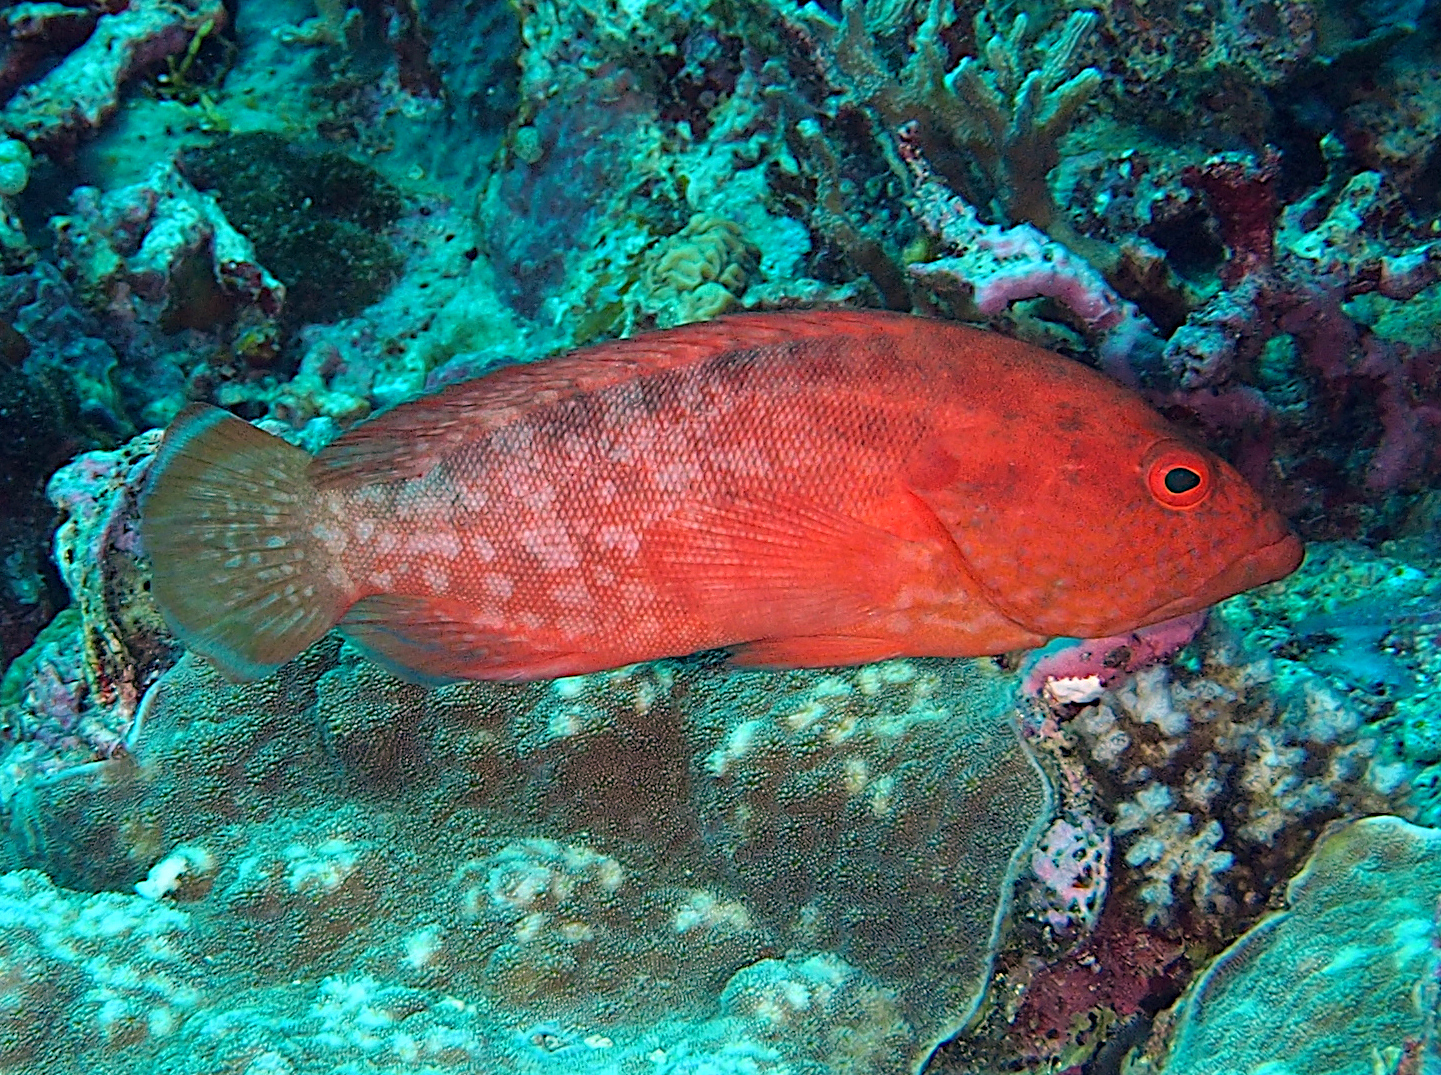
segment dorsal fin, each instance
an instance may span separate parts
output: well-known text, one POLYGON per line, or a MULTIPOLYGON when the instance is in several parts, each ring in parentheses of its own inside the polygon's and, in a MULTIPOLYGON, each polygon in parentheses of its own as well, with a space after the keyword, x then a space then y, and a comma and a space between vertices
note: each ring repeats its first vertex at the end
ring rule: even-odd
POLYGON ((902 314, 841 308, 734 315, 599 344, 546 360, 508 367, 477 379, 452 385, 411 405, 401 405, 353 428, 322 451, 312 466, 312 478, 320 488, 423 477, 445 453, 465 442, 511 422, 523 411, 725 354, 819 337, 893 334, 912 330, 919 319, 902 314))

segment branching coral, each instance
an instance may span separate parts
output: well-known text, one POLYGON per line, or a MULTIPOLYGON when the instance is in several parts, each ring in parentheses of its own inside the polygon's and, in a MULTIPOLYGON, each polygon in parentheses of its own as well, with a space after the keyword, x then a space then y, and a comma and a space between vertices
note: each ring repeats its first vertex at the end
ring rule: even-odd
POLYGON ((1091 66, 1075 72, 1079 54, 1098 20, 1094 11, 1073 11, 1045 50, 1039 67, 1027 67, 1024 44, 1029 24, 1024 13, 1017 15, 1004 36, 990 25, 984 8, 976 17, 975 36, 983 57, 964 57, 945 78, 947 108, 944 114, 956 140, 993 176, 999 201, 1009 221, 1032 223, 1044 230, 1052 223, 1054 209, 1046 175, 1060 161, 1057 143, 1102 81, 1099 70, 1091 66))
POLYGON ((1170 789, 1153 783, 1119 806, 1113 832, 1118 836, 1136 834, 1124 856, 1126 864, 1139 870, 1145 879, 1137 894, 1146 906, 1144 918, 1148 925, 1167 920, 1178 889, 1189 891, 1196 908, 1207 915, 1233 910, 1233 901, 1225 892, 1222 874, 1235 863, 1234 853, 1215 850, 1222 837, 1221 823, 1213 818, 1197 830, 1189 813, 1174 811, 1170 789))
POLYGON ((1029 222, 1045 229, 1056 215, 1045 177, 1060 159, 1056 144, 1101 82, 1096 68, 1074 69, 1098 17, 1091 11, 1074 11, 1047 44, 1037 66, 1027 58, 1028 17, 1018 14, 1005 33, 993 27, 984 9, 976 17, 974 34, 980 57, 965 56, 948 72, 943 35, 956 19, 952 0, 931 0, 913 38, 913 50, 899 73, 890 72, 876 44, 870 6, 860 0, 845 0, 838 20, 813 3, 786 16, 803 29, 837 97, 830 108, 865 106, 876 117, 878 136, 887 142, 902 124, 917 123, 922 144, 947 143, 966 152, 985 189, 968 192, 1012 223, 1029 222))
POLYGON ((1120 380, 1135 381, 1133 369, 1146 364, 1146 355, 1160 348, 1156 330, 1134 304, 1122 298, 1090 264, 1028 223, 1006 228, 982 223, 974 207, 938 183, 915 147, 906 139, 901 145, 918 184, 911 203, 917 218, 943 243, 944 256, 909 266, 911 275, 955 303, 963 316, 973 307, 975 312, 990 319, 1007 312, 1017 302, 1042 297, 1052 298, 1072 314, 1107 369, 1120 380))

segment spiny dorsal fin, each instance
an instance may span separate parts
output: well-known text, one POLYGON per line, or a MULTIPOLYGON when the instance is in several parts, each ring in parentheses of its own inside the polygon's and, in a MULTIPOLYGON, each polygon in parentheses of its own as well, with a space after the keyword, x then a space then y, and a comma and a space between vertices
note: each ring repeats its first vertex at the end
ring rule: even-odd
POLYGON ((543 361, 509 367, 477 379, 449 386, 432 396, 395 408, 355 427, 324 449, 312 464, 312 478, 321 489, 367 482, 421 478, 442 457, 461 444, 512 422, 526 410, 726 354, 803 340, 839 336, 871 336, 912 331, 918 319, 907 315, 876 311, 824 309, 736 315, 596 345, 543 361))

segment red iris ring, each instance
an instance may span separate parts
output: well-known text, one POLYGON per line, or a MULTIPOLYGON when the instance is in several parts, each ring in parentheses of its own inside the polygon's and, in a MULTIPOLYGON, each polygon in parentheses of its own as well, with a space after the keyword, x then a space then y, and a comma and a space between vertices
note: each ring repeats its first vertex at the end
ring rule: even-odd
POLYGON ((1196 507, 1209 497, 1215 485, 1214 471, 1208 460, 1195 450, 1174 442, 1164 442, 1151 449, 1143 463, 1146 483, 1151 496, 1164 507, 1180 510, 1196 507), (1177 493, 1166 484, 1169 475, 1173 484, 1185 485, 1194 480, 1194 484, 1177 493))

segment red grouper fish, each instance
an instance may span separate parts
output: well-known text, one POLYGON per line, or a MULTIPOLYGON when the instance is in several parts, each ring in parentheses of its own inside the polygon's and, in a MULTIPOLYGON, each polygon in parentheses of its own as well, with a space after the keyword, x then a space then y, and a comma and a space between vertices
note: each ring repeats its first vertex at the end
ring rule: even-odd
POLYGON ((1302 559, 1302 543, 1229 465, 1186 439, 1132 393, 1080 363, 990 332, 902 314, 830 310, 742 315, 606 343, 452 386, 355 426, 315 457, 212 406, 189 406, 164 435, 143 499, 142 540, 154 564, 153 594, 180 639, 236 680, 263 677, 336 626, 376 662, 422 683, 462 678, 520 681, 582 673, 725 646, 739 665, 791 667, 851 664, 901 656, 978 656, 1038 645, 1056 636, 1101 637, 1163 621, 1291 573, 1302 559))

